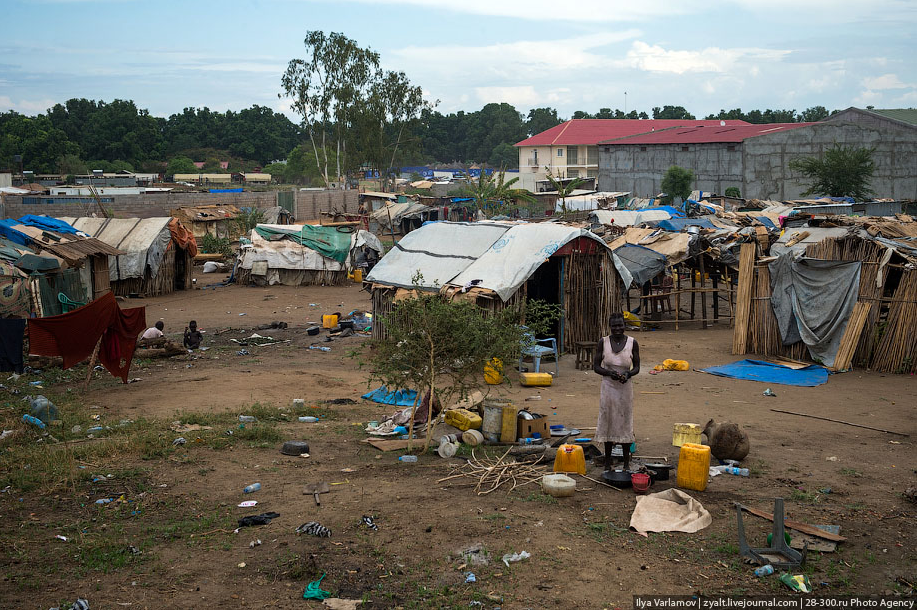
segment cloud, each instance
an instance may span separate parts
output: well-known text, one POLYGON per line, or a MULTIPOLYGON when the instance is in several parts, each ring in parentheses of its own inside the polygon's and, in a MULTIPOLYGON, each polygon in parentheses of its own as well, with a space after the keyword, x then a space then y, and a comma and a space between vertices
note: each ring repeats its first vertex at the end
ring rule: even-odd
POLYGON ((726 49, 711 47, 696 51, 676 50, 667 50, 658 45, 650 45, 641 41, 634 41, 621 65, 645 71, 681 74, 689 72, 726 72, 736 69, 741 62, 752 63, 748 69, 754 73, 757 68, 753 62, 758 61, 777 61, 790 54, 790 51, 755 48, 742 48, 726 49))
POLYGON ((854 100, 855 104, 860 106, 875 105, 882 99, 882 93, 871 90, 863 90, 854 100))
POLYGON ((50 108, 54 106, 59 101, 48 98, 33 100, 20 99, 18 102, 14 102, 9 96, 0 96, 0 110, 5 111, 11 110, 28 115, 32 115, 46 112, 50 108))
POLYGON ((897 75, 890 73, 875 77, 869 77, 864 79, 861 83, 865 88, 872 90, 902 89, 908 86, 900 81, 897 75))

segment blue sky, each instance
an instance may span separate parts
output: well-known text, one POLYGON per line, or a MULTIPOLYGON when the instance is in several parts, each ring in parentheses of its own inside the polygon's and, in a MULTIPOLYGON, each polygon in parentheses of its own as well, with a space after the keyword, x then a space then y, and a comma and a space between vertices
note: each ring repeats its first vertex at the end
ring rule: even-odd
POLYGON ((6 26, 0 44, 0 111, 13 110, 32 115, 75 96, 99 100, 130 99, 156 116, 167 116, 189 106, 234 111, 257 104, 287 112, 279 81, 289 59, 303 56, 302 40, 307 30, 338 31, 379 52, 384 68, 404 71, 443 112, 479 110, 487 102, 509 102, 525 114, 532 107, 552 106, 566 119, 576 110, 595 111, 601 107, 644 110, 668 104, 682 105, 698 116, 724 109, 804 109, 818 104, 836 110, 851 106, 916 107, 916 2, 895 0, 684 0, 622 1, 614 0, 344 0, 329 2, 306 0, 142 1, 128 0, 4 0, 6 26))

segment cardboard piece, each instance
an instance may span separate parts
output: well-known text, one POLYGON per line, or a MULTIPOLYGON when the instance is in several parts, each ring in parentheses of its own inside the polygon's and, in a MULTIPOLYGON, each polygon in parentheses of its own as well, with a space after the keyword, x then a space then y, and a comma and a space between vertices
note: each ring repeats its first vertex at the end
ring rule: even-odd
MULTIPOLYGON (((791 537, 790 547, 799 550, 803 550, 805 542, 807 550, 821 552, 835 552, 839 543, 831 541, 800 533, 796 533, 791 537)), ((815 525, 818 529, 829 533, 839 535, 840 533, 840 526, 836 525, 815 525)))
POLYGON ((532 438, 537 433, 541 439, 550 439, 550 434, 549 417, 533 413, 538 418, 530 420, 518 418, 517 423, 517 438, 532 438))

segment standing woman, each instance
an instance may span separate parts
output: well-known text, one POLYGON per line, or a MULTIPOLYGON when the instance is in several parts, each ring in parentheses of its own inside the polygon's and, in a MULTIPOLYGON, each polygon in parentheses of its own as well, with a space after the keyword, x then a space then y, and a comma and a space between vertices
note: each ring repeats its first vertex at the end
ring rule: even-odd
POLYGON ((593 371, 602 376, 600 392, 600 403, 595 441, 604 443, 606 472, 611 469, 611 455, 613 446, 619 443, 622 447, 624 467, 626 471, 630 469, 630 444, 634 442, 633 421, 633 385, 629 379, 638 374, 640 367, 639 347, 637 341, 625 334, 624 316, 620 313, 613 313, 609 320, 611 334, 599 340, 594 356, 593 371))

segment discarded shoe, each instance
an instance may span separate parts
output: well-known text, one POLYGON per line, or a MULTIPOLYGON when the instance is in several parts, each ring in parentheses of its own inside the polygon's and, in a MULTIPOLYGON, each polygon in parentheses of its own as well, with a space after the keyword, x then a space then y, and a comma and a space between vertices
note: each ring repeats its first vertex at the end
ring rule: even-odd
POLYGON ((259 525, 267 525, 275 518, 279 517, 280 514, 273 512, 267 512, 259 515, 247 516, 239 519, 238 521, 239 527, 243 527, 259 525))
POLYGON ((320 537, 331 537, 331 530, 317 522, 311 521, 300 526, 295 530, 297 534, 305 534, 320 537))

